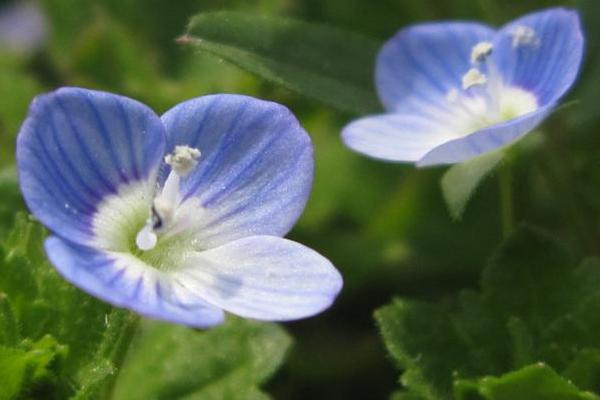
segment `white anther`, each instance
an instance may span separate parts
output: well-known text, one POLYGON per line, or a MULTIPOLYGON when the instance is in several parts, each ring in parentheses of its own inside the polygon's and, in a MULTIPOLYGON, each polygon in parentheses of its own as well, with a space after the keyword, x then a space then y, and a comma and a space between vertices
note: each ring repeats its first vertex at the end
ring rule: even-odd
POLYGON ((173 152, 165 157, 165 162, 171 166, 173 171, 178 175, 182 177, 186 176, 197 164, 199 162, 197 161, 201 154, 200 150, 187 146, 176 146, 173 152))
POLYGON ((475 45, 472 49, 471 56, 471 63, 473 64, 485 62, 485 61, 492 53, 493 49, 493 45, 491 42, 487 42, 483 41, 485 42, 480 42, 475 45))
POLYGON ((522 46, 531 46, 536 47, 540 45, 540 41, 534 29, 530 27, 521 25, 513 28, 510 32, 512 39, 512 47, 515 48, 522 46))
POLYGON ((475 86, 484 85, 487 83, 487 79, 486 75, 481 73, 478 69, 472 68, 462 77, 462 85, 464 90, 470 89, 470 88, 475 86))
POLYGON ((157 237, 156 233, 152 230, 152 226, 150 224, 146 224, 138 233, 136 237, 136 244, 139 249, 145 251, 150 250, 156 246, 157 241, 157 237))

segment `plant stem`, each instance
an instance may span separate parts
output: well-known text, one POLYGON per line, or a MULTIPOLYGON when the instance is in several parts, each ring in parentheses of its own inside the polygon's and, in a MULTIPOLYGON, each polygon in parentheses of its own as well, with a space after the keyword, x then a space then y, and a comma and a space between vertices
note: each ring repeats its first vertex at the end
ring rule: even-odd
POLYGON ((140 317, 137 315, 132 313, 128 316, 128 320, 123 328, 112 353, 113 364, 119 371, 122 366, 126 356, 136 332, 139 325, 140 317))
POLYGON ((509 162, 505 162, 505 164, 501 165, 498 172, 499 189, 500 197, 501 219, 503 236, 505 239, 509 237, 514 228, 514 219, 512 187, 512 179, 510 166, 509 162))
MULTIPOLYGON (((99 353, 104 354, 111 361, 116 372, 104 386, 104 395, 102 398, 111 399, 116 382, 127 355, 131 344, 139 326, 140 317, 133 313, 128 313, 124 315, 125 320, 120 323, 119 319, 121 310, 115 310, 111 316, 116 315, 114 323, 118 332, 108 332, 99 353)), ((109 326, 108 330, 112 329, 109 326)))

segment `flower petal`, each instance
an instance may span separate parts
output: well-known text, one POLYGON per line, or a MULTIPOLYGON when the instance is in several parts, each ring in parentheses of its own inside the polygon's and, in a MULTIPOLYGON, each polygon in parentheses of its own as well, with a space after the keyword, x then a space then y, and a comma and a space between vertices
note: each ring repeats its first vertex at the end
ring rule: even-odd
POLYGON ((153 179, 164 153, 165 139, 164 128, 160 120, 150 109, 138 102, 128 98, 106 93, 76 88, 63 88, 49 94, 37 97, 31 105, 29 115, 20 131, 17 144, 17 159, 21 189, 30 210, 40 221, 58 235, 80 244, 92 243, 93 237, 91 221, 98 205, 107 195, 116 193, 121 184, 144 180, 153 179))
POLYGON ((534 129, 540 123, 552 112, 554 105, 549 105, 530 113, 514 119, 482 129, 476 132, 466 136, 446 142, 434 148, 421 158, 417 163, 419 167, 443 164, 449 164, 461 162, 490 151, 498 149, 515 141, 534 129))
POLYGON ((292 320, 307 317, 318 313, 329 307, 342 287, 342 278, 329 261, 314 251, 300 244, 281 238, 269 236, 254 236, 241 239, 217 248, 197 253, 189 258, 188 265, 174 273, 187 289, 220 308, 243 317, 265 320, 292 320))
POLYGON ((181 183, 182 198, 198 201, 204 212, 197 227, 198 241, 204 248, 214 247, 241 237, 260 234, 282 236, 289 231, 303 210, 309 195, 313 173, 313 157, 310 139, 297 120, 287 108, 278 104, 238 95, 213 95, 195 99, 179 104, 162 116, 167 132, 167 149, 171 150, 177 145, 186 145, 199 149, 202 154, 197 167, 181 183))
POLYGON ((94 296, 117 306, 127 308, 149 317, 201 328, 209 327, 221 323, 225 317, 222 310, 204 302, 168 275, 148 266, 133 256, 122 253, 110 253, 74 244, 54 236, 46 240, 45 246, 49 259, 63 277, 78 287, 94 296))
POLYGON ((378 56, 376 66, 376 84, 379 95, 386 109, 391 112, 427 114, 448 108, 447 93, 453 89, 461 89, 461 77, 470 69, 470 58, 472 47, 480 41, 491 41, 495 32, 487 26, 475 23, 449 22, 447 23, 432 23, 415 25, 401 30, 383 46, 378 56))
POLYGON ((342 139, 347 146, 356 151, 371 157, 390 161, 413 162, 418 160, 435 147, 458 136, 452 132, 448 125, 444 125, 433 119, 418 115, 396 114, 385 114, 366 117, 355 121, 346 126, 342 132, 342 139))
POLYGON ((493 57, 506 83, 525 89, 536 95, 539 105, 553 104, 570 88, 577 76, 582 59, 584 42, 579 16, 576 11, 559 8, 554 8, 528 15, 511 22, 502 28, 498 33, 495 40, 495 47, 493 57), (519 45, 516 36, 519 30, 530 29, 535 36, 528 42, 519 45))

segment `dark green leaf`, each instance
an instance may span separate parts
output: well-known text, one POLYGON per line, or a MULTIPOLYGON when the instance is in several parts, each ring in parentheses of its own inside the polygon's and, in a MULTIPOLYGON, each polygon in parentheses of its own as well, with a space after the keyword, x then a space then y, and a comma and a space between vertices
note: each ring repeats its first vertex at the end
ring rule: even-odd
POLYGON ((374 90, 374 75, 373 70, 378 43, 356 34, 331 27, 282 18, 250 15, 234 12, 213 12, 196 15, 189 24, 187 33, 178 41, 196 49, 209 52, 259 76, 310 97, 321 101, 343 110, 360 113, 375 112, 381 108, 374 90))
POLYGON ((398 300, 376 312, 376 318, 389 351, 404 371, 401 382, 411 392, 427 399, 445 399, 451 397, 452 382, 457 379, 471 379, 491 375, 500 375, 532 363, 544 362, 582 388, 595 388, 593 381, 599 371, 595 350, 600 350, 600 339, 597 334, 600 324, 600 270, 597 260, 588 260, 576 269, 568 253, 559 245, 547 236, 529 228, 522 228, 500 248, 485 269, 479 293, 470 291, 462 293, 458 301, 435 305, 416 301, 398 300))

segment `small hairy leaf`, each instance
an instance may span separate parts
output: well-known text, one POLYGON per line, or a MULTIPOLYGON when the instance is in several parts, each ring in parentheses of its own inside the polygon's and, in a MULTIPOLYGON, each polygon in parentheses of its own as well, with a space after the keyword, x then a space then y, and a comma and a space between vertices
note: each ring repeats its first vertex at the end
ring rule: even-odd
MULTIPOLYGON (((65 351, 61 353, 62 361, 59 368, 53 369, 53 379, 43 381, 48 385, 44 390, 60 398, 72 395, 79 399, 92 398, 116 372, 115 364, 119 364, 118 355, 114 353, 128 324, 129 313, 123 310, 113 310, 109 305, 96 300, 62 279, 46 260, 43 248, 43 241, 46 235, 46 231, 23 212, 16 215, 16 222, 6 241, 0 243, 0 344, 12 350, 7 353, 0 353, 0 363, 9 362, 14 358, 23 361, 23 343, 41 343, 49 337, 59 343, 65 351)), ((15 370, 25 390, 30 391, 34 382, 24 373, 15 370)), ((29 368, 26 363, 22 367, 28 372, 29 368)))
POLYGON ((184 36, 178 42, 213 54, 263 78, 286 87, 299 93, 346 111, 361 113, 378 111, 381 107, 374 90, 374 65, 379 43, 356 34, 335 28, 285 18, 250 15, 234 12, 209 12, 193 17, 184 36))
POLYGON ((592 400, 600 398, 592 393, 580 390, 576 386, 559 375, 550 367, 542 363, 527 366, 519 370, 497 377, 486 377, 475 380, 458 380, 454 386, 454 399, 459 400, 472 400, 476 399, 487 400, 553 400, 557 399, 566 400, 592 400))
POLYGON ((57 379, 59 369, 58 365, 67 353, 66 347, 58 344, 52 336, 45 336, 36 342, 25 340, 16 347, 8 347, 0 346, 0 374, 2 385, 0 385, 0 400, 8 400, 18 398, 26 393, 34 398, 37 391, 43 391, 46 386, 54 384, 57 379))
MULTIPOLYGON (((600 373, 600 337, 596 334, 600 329, 600 263, 593 259, 586 260, 577 268, 563 248, 547 236, 529 228, 520 228, 496 253, 484 271, 480 291, 465 291, 454 301, 437 305, 418 301, 398 299, 377 311, 375 316, 387 347, 403 372, 401 382, 412 393, 427 399, 451 399, 453 383, 456 379, 471 380, 490 375, 498 376, 534 363, 543 362, 584 390, 597 390, 600 373)), ((542 394, 547 389, 526 386, 535 380, 511 379, 503 380, 503 391, 517 390, 518 385, 525 385, 527 390, 540 390, 542 394)), ((481 397, 487 399, 503 399, 512 397, 481 397)))

